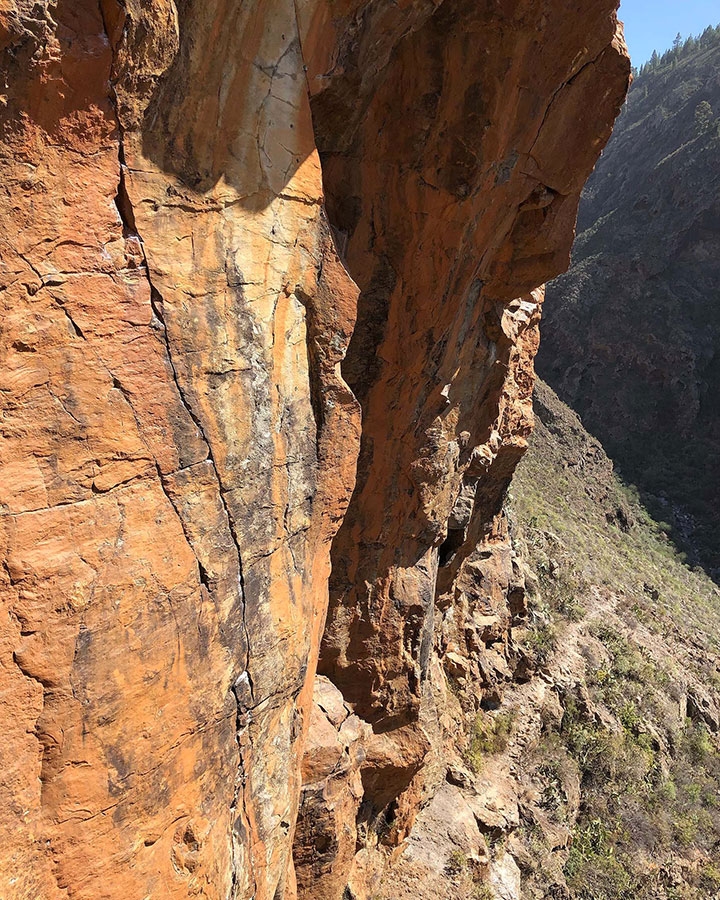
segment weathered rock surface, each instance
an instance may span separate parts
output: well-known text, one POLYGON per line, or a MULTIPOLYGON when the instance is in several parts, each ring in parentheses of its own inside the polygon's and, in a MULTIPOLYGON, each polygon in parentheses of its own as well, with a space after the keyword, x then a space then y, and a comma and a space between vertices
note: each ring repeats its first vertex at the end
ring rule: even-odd
POLYGON ((6 610, 4 679, 11 733, 4 741, 8 821, 2 868, 12 897, 75 897, 272 896, 285 880, 299 789, 299 757, 327 592, 329 545, 352 487, 358 426, 356 403, 336 372, 355 316, 356 289, 337 258, 321 206, 322 191, 293 6, 128 4, 86 2, 49 6, 31 22, 21 8, 9 23, 3 128, 7 243, 3 253, 5 324, 3 492, 6 610))
POLYGON ((579 192, 609 132, 627 83, 627 67, 611 1, 405 3, 130 0, 4 0, 0 5, 2 63, 0 292, 3 306, 1 534, 3 543, 0 690, 3 705, 0 891, 4 899, 291 898, 297 889, 290 857, 304 766, 304 804, 316 786, 317 828, 301 823, 297 855, 303 896, 358 896, 383 874, 375 836, 381 814, 392 843, 403 838, 444 770, 438 701, 447 689, 435 645, 434 604, 478 586, 478 597, 506 595, 511 578, 495 583, 474 548, 485 540, 507 547, 498 505, 528 435, 541 283, 566 265, 579 192), (334 547, 333 599, 322 658, 323 686, 312 688, 328 600, 330 547, 354 489, 350 512, 334 547), (319 872, 306 868, 329 834, 337 847, 319 872), (346 380, 364 408, 360 476, 355 483, 361 412, 346 380))
MULTIPOLYGON (((596 158, 625 87, 627 68, 610 5, 584 4, 555 19, 548 5, 529 3, 486 6, 457 2, 444 4, 398 46, 360 121, 354 113, 356 84, 352 69, 312 101, 330 219, 341 230, 347 265, 361 289, 356 327, 342 370, 363 408, 363 428, 356 489, 333 548, 330 609, 320 657, 320 671, 334 682, 354 709, 383 739, 384 753, 364 769, 363 817, 373 847, 377 832, 391 846, 407 835, 419 806, 441 777, 458 726, 447 715, 446 669, 452 665, 453 645, 447 645, 441 620, 456 617, 462 646, 466 641, 461 606, 480 619, 506 603, 512 580, 508 534, 496 513, 531 429, 532 361, 537 347, 542 281, 567 263, 579 191, 596 158)), ((484 639, 502 646, 508 623, 497 622, 484 639)), ((479 706, 495 675, 477 679, 475 702, 479 706)), ((469 683, 479 675, 471 650, 466 677, 469 683)), ((354 52, 363 59, 364 35, 361 30, 354 52)))

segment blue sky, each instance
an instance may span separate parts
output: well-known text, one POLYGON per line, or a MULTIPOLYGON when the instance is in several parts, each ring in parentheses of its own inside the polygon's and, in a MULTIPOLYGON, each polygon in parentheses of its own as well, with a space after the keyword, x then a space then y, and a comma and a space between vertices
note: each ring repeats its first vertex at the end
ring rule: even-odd
POLYGON ((639 66, 651 56, 654 48, 660 53, 669 48, 678 31, 684 36, 701 33, 707 26, 720 24, 720 0, 645 0, 622 0, 618 15, 625 24, 625 32, 633 64, 639 66))

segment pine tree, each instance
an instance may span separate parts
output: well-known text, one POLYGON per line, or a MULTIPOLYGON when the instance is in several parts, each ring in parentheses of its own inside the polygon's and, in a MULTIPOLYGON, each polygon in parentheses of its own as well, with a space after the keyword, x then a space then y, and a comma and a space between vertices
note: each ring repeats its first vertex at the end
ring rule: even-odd
POLYGON ((700 46, 704 48, 709 46, 713 43, 715 36, 715 30, 712 26, 708 26, 703 32, 699 38, 699 42, 700 46))

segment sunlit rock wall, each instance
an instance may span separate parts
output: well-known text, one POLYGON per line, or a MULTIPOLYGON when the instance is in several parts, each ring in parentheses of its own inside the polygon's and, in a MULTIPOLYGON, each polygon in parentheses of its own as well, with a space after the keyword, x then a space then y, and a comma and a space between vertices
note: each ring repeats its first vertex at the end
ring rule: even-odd
MULTIPOLYGON (((376 811, 405 797, 401 820, 409 827, 423 791, 407 789, 432 755, 434 706, 424 702, 435 657, 433 610, 436 595, 453 591, 469 553, 487 532, 526 437, 541 283, 566 265, 579 191, 609 133, 628 78, 611 2, 346 2, 1 0, 0 166, 3 174, 0 288, 4 361, 1 376, 0 525, 3 546, 0 693, 2 699, 0 892, 4 899, 289 898, 296 892, 291 855, 316 666, 327 609, 331 543, 354 497, 333 550, 332 600, 322 659, 328 692, 342 692, 346 745, 357 749, 356 803, 376 811)), ((317 896, 341 896, 354 858, 347 848, 329 883, 311 876, 317 896)))

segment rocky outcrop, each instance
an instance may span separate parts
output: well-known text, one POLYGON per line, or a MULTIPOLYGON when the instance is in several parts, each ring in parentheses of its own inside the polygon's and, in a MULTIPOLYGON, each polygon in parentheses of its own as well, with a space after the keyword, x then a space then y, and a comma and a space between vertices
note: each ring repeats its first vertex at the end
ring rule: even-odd
MULTIPOLYGON (((495 515, 531 429, 532 361, 537 347, 541 292, 536 289, 552 271, 566 264, 579 189, 607 134, 608 112, 622 95, 626 66, 608 9, 588 5, 560 22, 534 3, 507 8, 447 3, 398 47, 359 124, 353 116, 355 81, 347 73, 313 101, 329 218, 341 231, 347 265, 361 289, 356 327, 342 371, 363 408, 363 429, 356 489, 333 548, 330 609, 320 657, 320 671, 335 683, 356 712, 382 736, 384 751, 364 768, 363 816, 373 845, 377 829, 391 846, 407 835, 421 800, 445 774, 445 758, 459 723, 446 716, 445 652, 454 650, 443 634, 443 620, 456 619, 459 632, 477 633, 476 626, 463 624, 461 609, 492 617, 491 606, 506 605, 511 575, 508 534, 495 515), (403 107, 412 114, 398 118, 391 111, 403 107)), ((473 716, 492 678, 476 682, 473 716)), ((487 642, 503 641, 503 626, 487 629, 487 642)), ((477 672, 477 663, 468 662, 468 683, 477 672)), ((362 58, 363 34, 354 51, 362 58)))
POLYGON ((303 808, 325 809, 297 846, 300 889, 313 896, 337 896, 348 880, 362 890, 382 873, 373 853, 381 814, 396 844, 441 776, 445 730, 436 700, 445 693, 433 610, 468 602, 468 584, 504 597, 509 579, 496 584, 476 546, 505 540, 498 504, 526 442, 541 283, 566 265, 579 191, 609 131, 627 83, 627 61, 616 33, 615 2, 475 3, 254 2, 6 0, 0 6, 3 90, 0 126, 4 230, 0 239, 3 316, 2 591, 5 614, 0 642, 4 732, 0 872, 4 900, 169 897, 288 899, 297 892, 291 857, 305 749, 303 808), (313 683, 327 608, 331 545, 351 503, 333 548, 332 600, 321 659, 323 689, 313 683), (327 883, 314 860, 339 823, 327 883))
POLYGON ((327 593, 330 542, 352 488, 358 428, 357 405, 335 370, 352 331, 357 290, 338 259, 321 206, 322 189, 293 6, 135 4, 86 3, 49 6, 39 20, 9 19, 4 130, 9 244, 4 255, 6 348, 4 486, 5 588, 9 618, 5 634, 4 694, 17 706, 5 741, 7 833, 16 835, 2 862, 11 897, 257 896, 272 897, 285 880, 299 789, 300 753, 327 593))

